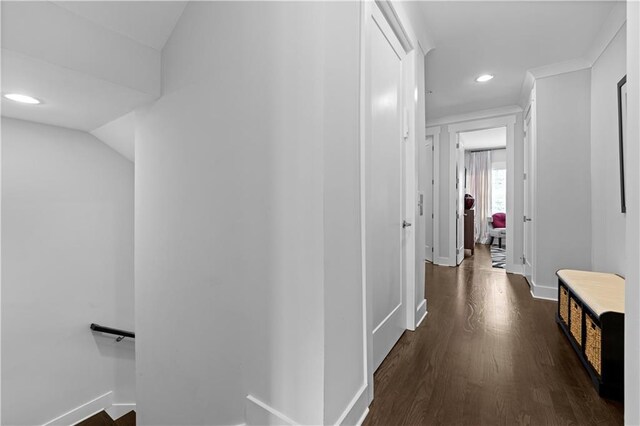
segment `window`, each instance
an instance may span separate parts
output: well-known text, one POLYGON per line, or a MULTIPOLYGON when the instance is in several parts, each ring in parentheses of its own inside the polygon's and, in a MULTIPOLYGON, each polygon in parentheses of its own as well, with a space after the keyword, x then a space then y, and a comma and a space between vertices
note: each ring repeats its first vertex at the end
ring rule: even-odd
POLYGON ((491 210, 492 214, 499 213, 506 213, 506 168, 492 168, 491 183, 491 210))

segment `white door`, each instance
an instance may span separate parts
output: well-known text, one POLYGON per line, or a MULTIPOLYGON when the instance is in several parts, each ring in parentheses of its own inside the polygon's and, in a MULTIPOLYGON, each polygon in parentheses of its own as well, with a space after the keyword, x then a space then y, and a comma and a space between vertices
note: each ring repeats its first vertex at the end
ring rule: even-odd
POLYGON ((529 112, 525 118, 524 133, 524 202, 524 229, 523 236, 524 242, 523 263, 524 277, 531 283, 532 281, 532 272, 533 268, 532 261, 532 196, 532 177, 531 173, 532 167, 532 148, 531 109, 529 109, 529 112))
POLYGON ((434 146, 433 145, 433 136, 427 136, 424 146, 424 154, 421 158, 421 170, 423 174, 422 184, 424 195, 425 236, 426 260, 433 262, 434 246, 433 240, 434 236, 433 228, 434 224, 433 199, 434 188, 433 163, 434 146))
POLYGON ((367 61, 368 101, 367 134, 365 148, 366 203, 365 208, 366 248, 366 272, 368 289, 371 293, 372 307, 372 359, 374 370, 378 367, 405 330, 405 312, 402 275, 403 229, 403 166, 402 113, 402 59, 404 55, 400 44, 375 5, 370 24, 367 61))
POLYGON ((464 207, 465 185, 465 172, 464 149, 463 145, 459 140, 459 134, 458 137, 457 149, 456 186, 456 224, 457 222, 456 261, 458 266, 464 259, 464 207))

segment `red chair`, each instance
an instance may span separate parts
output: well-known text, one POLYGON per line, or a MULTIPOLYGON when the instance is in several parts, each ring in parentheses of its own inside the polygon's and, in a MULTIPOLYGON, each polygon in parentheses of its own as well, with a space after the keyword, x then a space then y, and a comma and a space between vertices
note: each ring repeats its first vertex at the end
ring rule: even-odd
POLYGON ((499 243, 499 247, 502 248, 502 238, 506 238, 506 213, 496 213, 488 218, 489 226, 489 231, 488 233, 491 238, 490 241, 490 245, 493 245, 494 238, 498 238, 499 243))

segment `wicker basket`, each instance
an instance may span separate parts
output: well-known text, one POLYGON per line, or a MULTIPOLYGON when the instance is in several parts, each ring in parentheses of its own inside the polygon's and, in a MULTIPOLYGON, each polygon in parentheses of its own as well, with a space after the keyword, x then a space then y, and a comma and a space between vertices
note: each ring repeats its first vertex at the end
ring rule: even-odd
POLYGON ((569 312, 568 290, 562 286, 560 288, 560 292, 559 311, 560 319, 566 324, 568 324, 569 312))
POLYGON ((585 328, 586 326, 585 347, 585 354, 587 359, 596 371, 598 375, 601 375, 601 330, 600 328, 589 315, 586 315, 586 321, 585 328))
POLYGON ((570 297, 570 329, 571 333, 579 345, 582 346, 582 308, 576 300, 570 297))

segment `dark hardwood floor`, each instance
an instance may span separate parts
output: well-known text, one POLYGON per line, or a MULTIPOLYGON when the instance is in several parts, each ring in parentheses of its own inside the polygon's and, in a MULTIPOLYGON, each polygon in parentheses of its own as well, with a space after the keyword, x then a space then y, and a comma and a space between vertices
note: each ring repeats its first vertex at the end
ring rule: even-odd
POLYGON ((477 246, 473 257, 467 258, 459 268, 442 267, 426 264, 426 290, 429 314, 415 333, 406 331, 375 374, 374 399, 364 425, 577 425, 623 425, 623 408, 621 404, 600 398, 595 391, 587 374, 570 345, 556 324, 554 318, 556 302, 532 299, 527 282, 523 277, 492 268, 488 246, 477 246))
POLYGON ((75 425, 76 426, 136 426, 136 411, 131 411, 122 416, 115 420, 113 420, 109 414, 103 410, 75 425))

